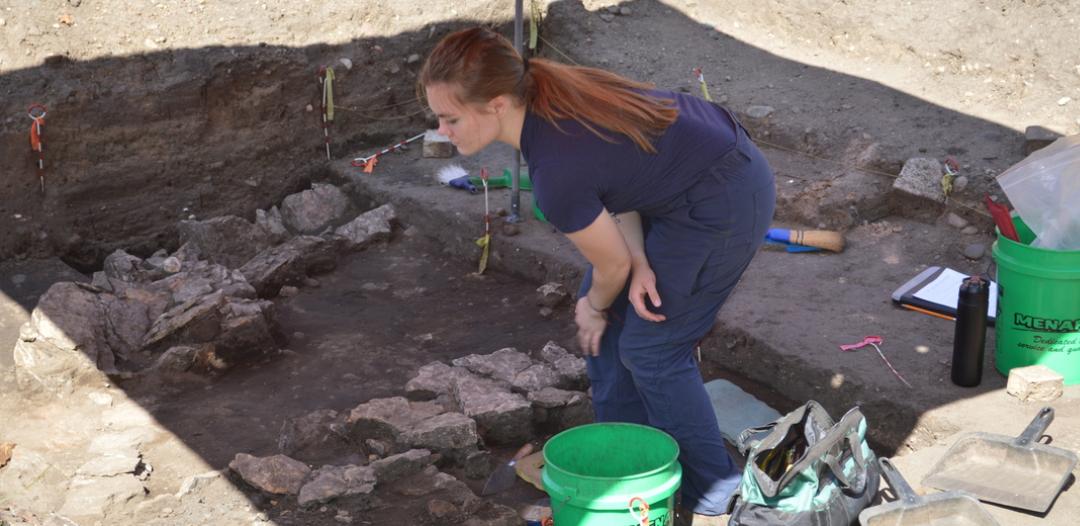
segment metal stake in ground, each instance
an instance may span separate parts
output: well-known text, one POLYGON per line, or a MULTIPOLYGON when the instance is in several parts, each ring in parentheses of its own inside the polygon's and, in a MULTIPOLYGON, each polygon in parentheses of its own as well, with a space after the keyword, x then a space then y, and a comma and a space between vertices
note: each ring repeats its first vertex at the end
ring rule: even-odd
POLYGON ((379 157, 385 154, 399 149, 410 143, 423 138, 424 132, 415 136, 400 142, 382 150, 370 156, 364 157, 354 158, 351 164, 355 167, 363 168, 365 173, 372 173, 375 165, 379 157))
POLYGON ((47 111, 44 105, 35 103, 31 105, 28 111, 28 115, 33 121, 30 131, 30 143, 32 150, 38 153, 37 172, 40 183, 40 191, 44 195, 44 165, 43 142, 43 128, 47 111))
POLYGON ((329 123, 333 121, 334 111, 332 86, 334 78, 334 73, 332 68, 327 66, 322 66, 319 70, 317 77, 321 87, 321 101, 322 125, 327 159, 331 160, 330 148, 329 123))

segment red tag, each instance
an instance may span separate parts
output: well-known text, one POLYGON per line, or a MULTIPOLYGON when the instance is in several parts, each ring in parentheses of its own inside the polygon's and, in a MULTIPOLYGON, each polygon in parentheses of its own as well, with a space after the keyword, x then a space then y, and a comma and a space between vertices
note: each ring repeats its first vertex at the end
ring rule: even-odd
POLYGON ((840 345, 840 349, 843 351, 850 351, 858 349, 866 346, 872 344, 881 344, 883 341, 882 337, 878 336, 866 336, 861 342, 853 344, 844 345, 840 345))

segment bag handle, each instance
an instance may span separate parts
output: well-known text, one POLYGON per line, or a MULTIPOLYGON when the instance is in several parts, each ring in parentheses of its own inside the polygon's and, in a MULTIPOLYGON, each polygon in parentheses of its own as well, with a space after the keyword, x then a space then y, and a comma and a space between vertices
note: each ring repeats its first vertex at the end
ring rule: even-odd
MULTIPOLYGON (((858 467, 865 471, 867 467, 868 462, 862 450, 862 438, 859 434, 859 427, 864 419, 859 410, 858 418, 854 419, 842 441, 848 445, 846 449, 851 451, 853 459, 858 467)), ((866 477, 859 477, 859 484, 852 484, 840 465, 840 461, 843 457, 844 448, 840 448, 826 454, 824 460, 836 478, 844 487, 852 489, 857 492, 862 492, 867 484, 866 477)), ((850 417, 846 414, 841 422, 850 417)), ((858 411, 857 407, 848 412, 858 411)))
POLYGON ((815 401, 810 400, 795 410, 768 424, 761 426, 746 429, 740 433, 736 440, 736 446, 744 456, 748 456, 750 451, 765 443, 769 442, 770 437, 774 441, 779 442, 788 429, 801 423, 808 415, 823 428, 831 428, 835 423, 820 404, 815 401), (773 433, 778 427, 784 432, 777 435, 773 433))
MULTIPOLYGON (((821 455, 822 461, 827 465, 834 476, 843 487, 859 492, 865 489, 866 482, 865 477, 856 477, 860 480, 857 485, 850 480, 839 464, 844 450, 849 449, 857 465, 865 470, 867 464, 866 459, 861 450, 862 439, 858 433, 860 426, 865 418, 857 407, 848 411, 836 426, 818 443, 824 451, 821 455), (841 444, 847 444, 846 449, 841 444)), ((813 461, 815 457, 811 456, 809 450, 801 463, 800 470, 805 469, 806 465, 813 461)))
MULTIPOLYGON (((861 438, 858 437, 858 427, 865 418, 857 407, 848 411, 840 421, 835 425, 816 443, 807 449, 800 460, 791 466, 779 480, 774 482, 755 465, 751 471, 762 492, 766 497, 773 498, 813 461, 820 459, 828 466, 833 474, 844 487, 860 491, 843 472, 839 465, 839 455, 829 453, 842 441, 848 443, 860 467, 865 467, 866 461, 860 450, 861 438)), ((865 488, 865 479, 861 485, 865 488)))
POLYGON ((748 455, 750 450, 760 443, 761 439, 754 439, 754 437, 759 435, 766 436, 778 425, 776 421, 762 426, 748 428, 741 432, 738 436, 735 444, 739 451, 744 457, 748 455))

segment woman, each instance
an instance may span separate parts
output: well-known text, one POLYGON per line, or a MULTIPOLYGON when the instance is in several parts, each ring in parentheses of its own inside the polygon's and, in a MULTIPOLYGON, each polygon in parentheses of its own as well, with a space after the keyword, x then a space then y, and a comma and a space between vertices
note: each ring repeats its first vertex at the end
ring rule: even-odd
POLYGON ((622 421, 652 425, 669 433, 679 442, 684 473, 681 501, 683 509, 694 511, 695 524, 709 524, 707 517, 721 515, 741 476, 726 450, 694 357, 696 344, 712 328, 718 311, 762 242, 776 203, 772 171, 761 154, 729 111, 691 96, 660 91, 602 70, 564 65, 541 59, 523 60, 505 38, 483 27, 449 34, 434 48, 421 70, 418 88, 440 121, 439 132, 449 137, 463 155, 473 154, 496 140, 520 149, 527 161, 535 199, 548 220, 571 240, 591 264, 580 290, 575 315, 579 343, 586 355, 597 421, 622 421))

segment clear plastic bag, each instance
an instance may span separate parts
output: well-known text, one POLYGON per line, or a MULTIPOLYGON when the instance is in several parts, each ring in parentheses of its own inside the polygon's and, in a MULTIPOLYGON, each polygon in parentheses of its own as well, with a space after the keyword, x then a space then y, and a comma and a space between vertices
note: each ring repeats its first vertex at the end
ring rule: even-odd
POLYGON ((1080 250, 1080 135, 1060 138, 1050 145, 1033 153, 998 176, 997 180, 1018 214, 1037 236, 1030 246, 1054 250, 1080 250))

